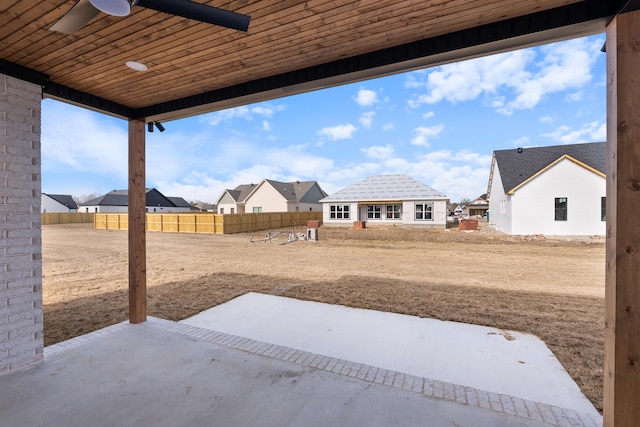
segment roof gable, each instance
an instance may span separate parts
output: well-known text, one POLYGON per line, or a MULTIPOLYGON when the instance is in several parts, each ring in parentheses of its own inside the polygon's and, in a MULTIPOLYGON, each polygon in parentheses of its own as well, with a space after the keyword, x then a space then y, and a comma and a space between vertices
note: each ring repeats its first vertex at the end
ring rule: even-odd
POLYGON ((541 147, 523 148, 494 151, 494 159, 499 169, 504 191, 511 194, 517 189, 546 169, 567 156, 573 161, 603 175, 606 175, 606 142, 601 142, 541 147))
POLYGON ((72 197, 71 195, 48 194, 44 193, 42 194, 47 196, 70 209, 77 209, 78 207, 75 201, 72 197))
POLYGON ((557 165, 561 162, 565 160, 569 161, 602 177, 602 178, 606 178, 605 174, 597 170, 592 167, 581 162, 568 155, 564 155, 559 158, 530 177, 506 193, 511 194, 515 194, 515 192, 526 185, 545 172, 551 169, 557 165))
POLYGON ((410 200, 439 199, 447 199, 446 195, 428 186, 405 174, 390 174, 384 175, 371 176, 339 191, 321 200, 323 202, 343 201, 410 200))

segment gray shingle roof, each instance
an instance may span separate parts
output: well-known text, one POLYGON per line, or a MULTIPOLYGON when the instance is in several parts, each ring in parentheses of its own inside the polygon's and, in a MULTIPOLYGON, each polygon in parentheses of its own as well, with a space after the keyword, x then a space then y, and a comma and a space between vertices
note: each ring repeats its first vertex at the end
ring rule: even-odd
POLYGON ((498 166, 504 190, 506 194, 561 157, 567 155, 601 172, 606 174, 606 142, 595 142, 578 144, 503 150, 494 151, 495 160, 498 166))
POLYGON ((364 201, 407 200, 447 199, 446 195, 428 186, 405 174, 389 174, 383 175, 371 176, 324 198, 320 202, 333 202, 342 201, 347 202, 364 201))
POLYGON ((181 197, 175 197, 167 196, 167 200, 168 199, 176 206, 174 207, 188 208, 192 208, 194 207, 183 198, 181 197))
POLYGON ((78 207, 76 203, 73 199, 71 195, 66 195, 52 194, 42 193, 44 194, 70 209, 77 209, 78 207))
MULTIPOLYGON (((300 202, 313 186, 317 184, 317 181, 306 181, 286 182, 282 182, 273 180, 265 179, 265 181, 272 185, 287 201, 296 202, 300 202)), ((323 190, 319 189, 322 194, 326 196, 323 190)), ((313 203, 317 203, 317 198, 316 201, 309 201, 313 203)))
MULTIPOLYGON (((81 206, 128 206, 128 190, 114 190, 97 198, 81 203, 81 206)), ((175 207, 175 204, 165 196, 154 188, 146 189, 146 206, 175 207)))
POLYGON ((238 185, 234 190, 228 190, 229 194, 233 197, 235 201, 243 203, 249 194, 255 189, 256 185, 254 184, 246 184, 242 185, 238 185))

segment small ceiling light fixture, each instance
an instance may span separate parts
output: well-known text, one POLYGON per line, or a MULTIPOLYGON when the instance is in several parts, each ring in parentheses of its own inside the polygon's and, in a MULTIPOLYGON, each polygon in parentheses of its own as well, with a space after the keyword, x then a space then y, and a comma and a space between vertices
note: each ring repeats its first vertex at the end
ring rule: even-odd
POLYGON ((92 6, 101 11, 107 14, 115 16, 126 16, 130 13, 131 7, 135 0, 89 0, 92 6))
POLYGON ((148 68, 145 64, 135 61, 130 60, 125 62, 125 65, 130 68, 137 71, 146 71, 148 68))
POLYGON ((148 122, 147 124, 147 128, 148 132, 152 133, 154 131, 153 128, 153 122, 148 122))
POLYGON ((164 132, 165 130, 164 126, 158 121, 155 121, 154 124, 157 129, 161 132, 164 132))

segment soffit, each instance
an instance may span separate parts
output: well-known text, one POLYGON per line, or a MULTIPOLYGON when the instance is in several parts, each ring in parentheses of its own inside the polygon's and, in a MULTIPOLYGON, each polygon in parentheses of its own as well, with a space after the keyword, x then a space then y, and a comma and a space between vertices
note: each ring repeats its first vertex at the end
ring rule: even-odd
POLYGON ((136 6, 128 17, 114 17, 101 13, 72 36, 47 30, 75 4, 75 0, 41 0, 35 3, 22 0, 5 0, 0 8, 0 59, 4 60, 0 72, 30 76, 32 80, 44 79, 45 94, 122 117, 166 120, 406 70, 552 39, 583 35, 604 29, 602 17, 610 14, 618 2, 562 0, 371 0, 349 1, 310 0, 220 0, 199 2, 252 16, 247 33, 193 21, 136 6), (149 66, 147 71, 137 72, 123 65, 129 60, 139 61, 149 66), (465 50, 460 47, 481 45, 506 39, 510 41, 483 49, 465 50), (447 44, 424 50, 419 43, 430 40, 447 44), (551 31, 558 28, 562 31, 531 38, 531 31, 551 31), (461 37, 457 44, 442 38, 452 33, 461 37), (492 31, 506 34, 487 34, 497 22, 504 23, 492 31), (533 21, 535 29, 526 30, 533 21), (464 33, 477 28, 476 33, 464 33))

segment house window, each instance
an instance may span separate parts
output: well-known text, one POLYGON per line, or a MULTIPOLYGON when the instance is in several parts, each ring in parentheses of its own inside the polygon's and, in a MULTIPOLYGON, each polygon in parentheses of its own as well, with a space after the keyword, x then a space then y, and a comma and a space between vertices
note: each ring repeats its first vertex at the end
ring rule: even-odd
POLYGON ((567 198, 565 197, 561 197, 559 198, 555 198, 555 221, 567 221, 567 198))
POLYGON ((349 219, 350 215, 349 214, 349 205, 330 205, 330 219, 349 219))
POLYGON ((220 208, 220 212, 218 213, 223 214, 224 214, 224 208, 220 208))
POLYGON ((433 205, 431 204, 416 204, 415 207, 415 219, 418 220, 433 220, 432 209, 433 211, 433 205))
POLYGON ((372 220, 377 219, 381 219, 381 205, 367 205, 367 219, 372 220))
POLYGON ((395 205, 387 205, 386 208, 386 218, 389 219, 400 219, 401 215, 401 205, 397 204, 395 205))
POLYGON ((606 221, 606 197, 601 197, 601 221, 606 221))
POLYGON ((253 213, 261 213, 262 211, 262 207, 253 207, 253 213))

